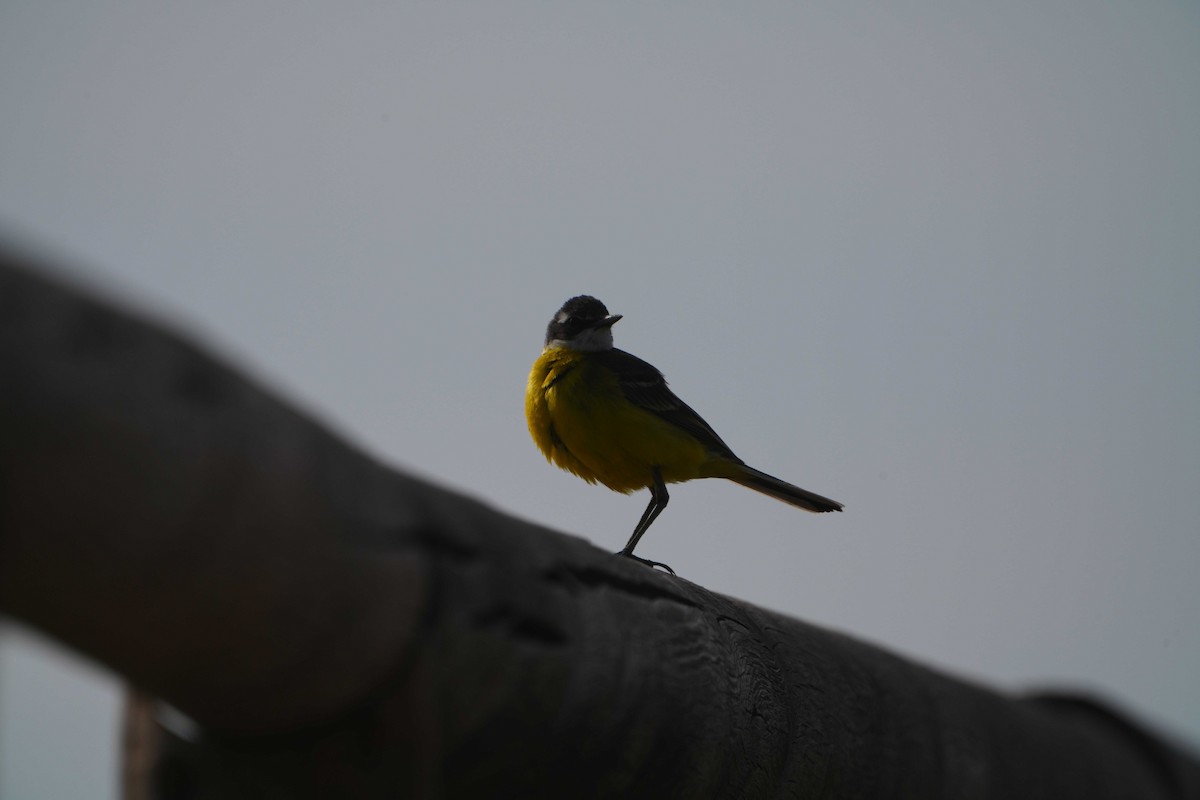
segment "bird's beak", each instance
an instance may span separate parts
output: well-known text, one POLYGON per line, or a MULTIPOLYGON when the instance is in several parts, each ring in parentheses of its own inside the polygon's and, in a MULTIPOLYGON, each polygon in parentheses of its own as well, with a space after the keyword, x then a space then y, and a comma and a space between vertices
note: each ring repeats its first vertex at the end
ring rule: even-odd
POLYGON ((615 315, 611 315, 599 321, 594 327, 598 329, 610 327, 622 318, 622 315, 617 314, 615 315))

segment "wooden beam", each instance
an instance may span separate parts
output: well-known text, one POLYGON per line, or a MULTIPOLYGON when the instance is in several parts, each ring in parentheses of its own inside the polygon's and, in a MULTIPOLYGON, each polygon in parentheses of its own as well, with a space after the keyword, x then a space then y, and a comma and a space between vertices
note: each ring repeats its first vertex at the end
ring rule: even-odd
POLYGON ((1012 697, 941 674, 847 636, 731 599, 522 521, 384 466, 183 338, 56 280, 24 256, 5 252, 0 265, 0 608, 110 667, 144 692, 131 707, 127 796, 167 798, 601 797, 996 798, 1179 798, 1200 796, 1200 768, 1195 759, 1106 708, 1086 700, 1012 697), (156 724, 166 703, 195 722, 177 735, 156 724))

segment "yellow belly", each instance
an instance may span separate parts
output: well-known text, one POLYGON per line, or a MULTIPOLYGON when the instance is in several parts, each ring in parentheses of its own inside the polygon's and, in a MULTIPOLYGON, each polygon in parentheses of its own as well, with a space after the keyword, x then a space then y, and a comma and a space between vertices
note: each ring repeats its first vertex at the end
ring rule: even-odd
POLYGON ((552 463, 590 482, 599 482, 616 491, 630 492, 653 485, 653 469, 657 468, 665 482, 678 482, 714 475, 711 456, 693 436, 650 412, 637 407, 623 397, 615 374, 590 360, 586 353, 557 348, 545 350, 532 367, 526 394, 526 413, 529 430, 538 447, 552 463))

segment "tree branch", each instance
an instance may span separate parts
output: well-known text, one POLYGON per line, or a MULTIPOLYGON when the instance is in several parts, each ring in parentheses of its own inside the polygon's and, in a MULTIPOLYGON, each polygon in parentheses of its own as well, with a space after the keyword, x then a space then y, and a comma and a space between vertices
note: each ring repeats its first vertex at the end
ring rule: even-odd
MULTIPOLYGON (((522 797, 1123 798, 1200 798, 1200 768, 1194 759, 1101 707, 1084 701, 1012 698, 935 673, 848 637, 748 605, 596 550, 585 542, 511 519, 466 498, 389 470, 176 336, 46 278, 9 252, 0 273, 0 608, 102 662, 200 723, 195 737, 164 736, 153 759, 139 737, 140 789, 158 797, 522 797)), ((132 719, 146 723, 144 702, 132 719)))

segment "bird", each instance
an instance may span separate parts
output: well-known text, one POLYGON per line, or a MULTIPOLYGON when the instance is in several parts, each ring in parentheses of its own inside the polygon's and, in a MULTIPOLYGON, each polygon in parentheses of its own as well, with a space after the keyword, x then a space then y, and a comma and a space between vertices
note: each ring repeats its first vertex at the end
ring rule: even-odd
POLYGON ((651 499, 624 548, 616 554, 676 574, 668 565, 633 555, 638 542, 669 503, 668 484, 703 478, 724 478, 813 513, 843 511, 843 504, 800 488, 749 466, 733 452, 708 423, 669 389, 662 372, 647 362, 614 346, 612 327, 623 315, 609 313, 603 302, 586 294, 569 298, 547 324, 543 350, 533 364, 526 387, 525 410, 530 436, 549 462, 591 483, 598 483, 623 494, 649 488, 651 499))

